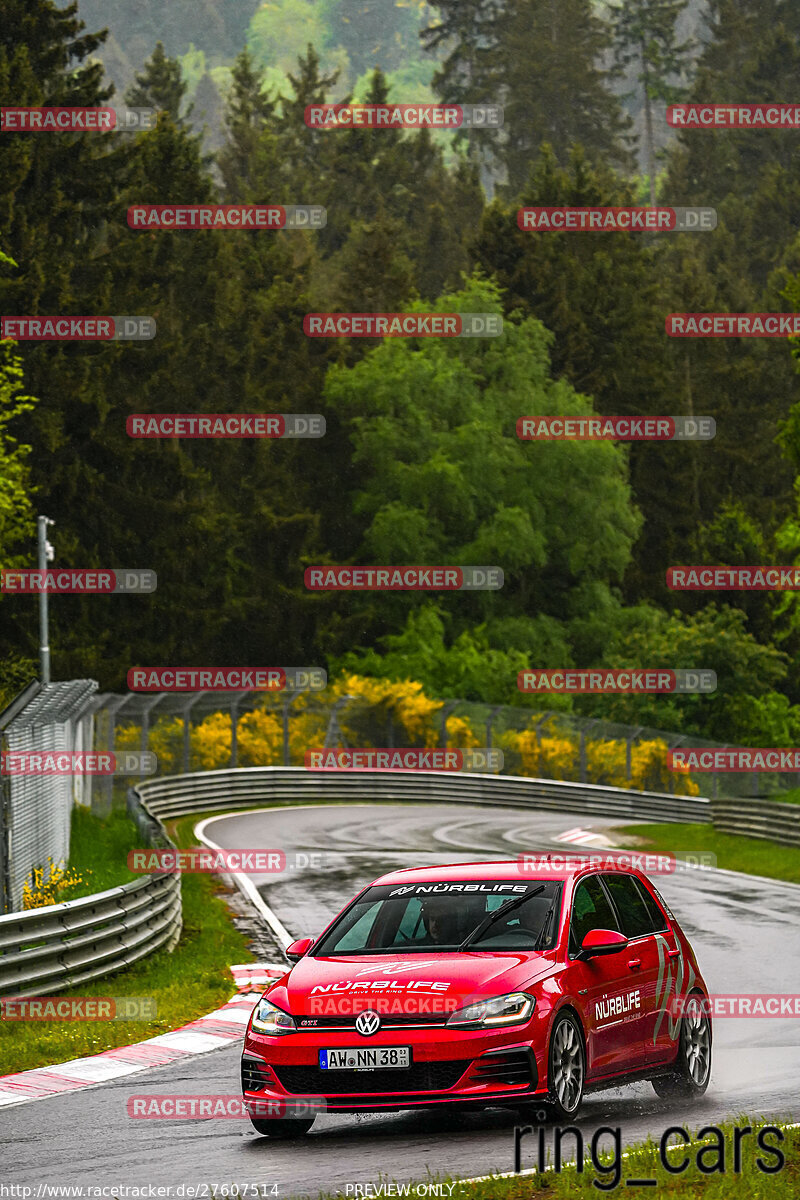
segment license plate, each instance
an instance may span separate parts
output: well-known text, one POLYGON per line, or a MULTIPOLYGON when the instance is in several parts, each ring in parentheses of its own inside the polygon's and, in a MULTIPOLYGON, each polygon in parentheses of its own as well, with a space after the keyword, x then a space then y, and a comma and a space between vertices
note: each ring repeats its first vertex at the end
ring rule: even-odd
POLYGON ((340 1069, 357 1070, 365 1070, 393 1068, 409 1069, 411 1059, 409 1047, 376 1047, 372 1048, 342 1048, 319 1050, 319 1065, 321 1069, 334 1070, 340 1069))

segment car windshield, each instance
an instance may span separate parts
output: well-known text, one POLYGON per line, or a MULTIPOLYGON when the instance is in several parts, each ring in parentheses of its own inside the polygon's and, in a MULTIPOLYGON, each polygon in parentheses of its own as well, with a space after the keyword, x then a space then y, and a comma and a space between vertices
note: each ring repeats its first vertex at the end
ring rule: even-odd
POLYGON ((547 949, 554 947, 558 926, 561 886, 558 882, 534 880, 519 882, 489 879, 481 881, 425 882, 371 887, 357 899, 313 949, 313 957, 343 954, 424 953, 456 951, 489 915, 511 899, 530 893, 530 898, 516 905, 469 943, 469 952, 547 949))

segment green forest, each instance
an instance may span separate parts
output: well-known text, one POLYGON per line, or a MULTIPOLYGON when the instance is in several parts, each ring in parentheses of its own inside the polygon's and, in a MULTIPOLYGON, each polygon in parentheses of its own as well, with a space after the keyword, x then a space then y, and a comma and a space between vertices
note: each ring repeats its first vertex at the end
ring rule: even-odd
MULTIPOLYGON (((581 713, 749 745, 795 745, 800 734, 800 613, 794 592, 677 593, 667 590, 664 573, 673 564, 800 564, 800 363, 792 339, 668 339, 663 324, 669 312, 788 312, 800 310, 800 132, 790 130, 682 132, 668 138, 663 109, 677 99, 728 102, 800 97, 800 9, 794 0, 710 0, 701 13, 681 0, 629 0, 622 6, 579 0, 444 0, 436 5, 349 3, 248 4, 206 0, 208 45, 187 48, 163 35, 155 3, 137 5, 136 44, 115 21, 119 4, 0 0, 0 93, 16 106, 133 104, 158 109, 158 126, 143 134, 0 134, 0 308, 4 314, 141 314, 156 317, 157 338, 143 343, 0 342, 0 568, 35 564, 37 512, 51 517, 57 565, 154 568, 159 586, 153 596, 54 596, 50 603, 53 678, 95 678, 105 690, 123 690, 129 666, 317 665, 390 680, 418 680, 432 696, 531 706, 515 685, 522 667, 657 666, 714 669, 719 687, 712 697, 587 696, 559 702, 581 713), (500 134, 309 129, 304 107, 352 95, 376 102, 391 98, 502 102, 506 121, 500 134), (308 564, 497 564, 505 571, 502 591, 470 593, 310 593, 302 582, 308 564), (593 413, 712 416, 717 438, 706 443, 532 443, 515 436, 520 415, 593 413), (528 233, 516 226, 520 205, 644 205, 714 206, 719 227, 706 233, 528 233), (318 231, 132 231, 125 220, 130 204, 204 203, 324 204, 328 223, 318 231), (323 413, 326 437, 296 441, 132 440, 125 432, 130 413, 323 413), (504 335, 485 339, 312 339, 302 332, 309 311, 502 313, 504 335), (187 108, 209 70, 218 72, 221 142, 212 153, 187 108), (124 94, 113 94, 103 67, 110 37, 136 68, 124 94)), ((36 598, 0 596, 0 680, 6 700, 36 674, 36 598)))

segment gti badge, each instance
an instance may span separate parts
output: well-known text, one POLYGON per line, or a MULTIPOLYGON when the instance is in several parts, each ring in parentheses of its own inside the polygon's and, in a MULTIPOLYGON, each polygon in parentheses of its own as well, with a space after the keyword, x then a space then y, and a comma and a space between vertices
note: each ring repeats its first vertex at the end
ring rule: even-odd
POLYGON ((364 1011, 359 1014, 355 1022, 355 1028, 357 1032, 363 1036, 372 1036, 380 1029, 381 1023, 379 1014, 373 1011, 364 1011))

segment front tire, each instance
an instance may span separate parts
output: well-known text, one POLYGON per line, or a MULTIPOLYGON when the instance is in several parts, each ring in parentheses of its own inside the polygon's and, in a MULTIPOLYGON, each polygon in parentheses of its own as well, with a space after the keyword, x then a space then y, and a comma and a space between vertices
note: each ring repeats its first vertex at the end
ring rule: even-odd
POLYGON ((710 1079, 711 1063, 711 1027, 709 1019, 702 1009, 702 997, 695 992, 687 1000, 684 1014, 681 1018, 678 1053, 672 1073, 651 1080, 655 1093, 662 1098, 688 1098, 699 1097, 706 1091, 710 1079))
POLYGON ((315 1118, 292 1118, 258 1119, 250 1117, 251 1123, 258 1133, 276 1140, 287 1140, 301 1137, 311 1129, 315 1118))
POLYGON ((583 1037, 576 1018, 569 1012, 565 1012, 557 1017, 553 1030, 550 1043, 548 1076, 549 1086, 548 1104, 555 1119, 560 1122, 568 1121, 576 1115, 582 1101, 586 1070, 586 1060, 583 1037))

